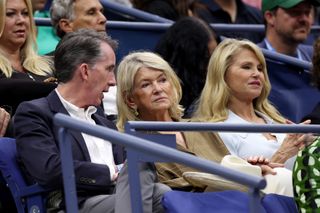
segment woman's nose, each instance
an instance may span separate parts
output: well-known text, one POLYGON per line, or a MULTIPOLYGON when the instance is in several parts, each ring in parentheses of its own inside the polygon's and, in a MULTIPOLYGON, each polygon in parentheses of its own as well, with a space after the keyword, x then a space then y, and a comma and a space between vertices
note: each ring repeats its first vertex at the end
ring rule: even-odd
POLYGON ((157 91, 158 92, 162 90, 162 88, 159 84, 159 82, 158 84, 157 82, 153 84, 154 91, 157 91))

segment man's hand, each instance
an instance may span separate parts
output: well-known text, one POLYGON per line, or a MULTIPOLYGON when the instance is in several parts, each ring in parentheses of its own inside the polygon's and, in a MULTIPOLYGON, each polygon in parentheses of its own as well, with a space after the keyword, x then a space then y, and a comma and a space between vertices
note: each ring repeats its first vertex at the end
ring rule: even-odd
POLYGON ((10 120, 10 114, 4 109, 0 107, 0 137, 3 137, 5 134, 6 130, 8 126, 8 124, 10 120))

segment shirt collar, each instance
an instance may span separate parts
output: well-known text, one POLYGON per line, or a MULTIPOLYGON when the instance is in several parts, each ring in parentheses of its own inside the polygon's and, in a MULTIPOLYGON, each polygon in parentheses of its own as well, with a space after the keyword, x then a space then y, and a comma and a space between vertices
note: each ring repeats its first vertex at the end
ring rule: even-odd
POLYGON ((92 114, 94 114, 97 110, 95 106, 90 106, 86 109, 78 107, 75 105, 71 103, 64 99, 56 88, 55 91, 57 94, 59 98, 62 103, 62 104, 68 112, 69 113, 72 115, 76 115, 74 116, 81 118, 88 117, 86 118, 91 118, 92 114))
MULTIPOLYGON (((272 46, 270 42, 269 42, 267 38, 265 38, 264 41, 266 45, 266 48, 271 51, 276 52, 277 52, 272 46)), ((297 58, 301 60, 303 60, 302 58, 302 54, 300 50, 297 48, 296 53, 294 56, 290 55, 288 55, 296 58, 297 58)))

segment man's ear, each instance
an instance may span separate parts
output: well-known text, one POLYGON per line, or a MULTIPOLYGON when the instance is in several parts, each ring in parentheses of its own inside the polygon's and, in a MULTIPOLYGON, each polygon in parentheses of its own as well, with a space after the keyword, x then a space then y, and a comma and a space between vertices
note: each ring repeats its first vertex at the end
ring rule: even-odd
POLYGON ((88 64, 84 63, 80 65, 78 69, 80 70, 80 73, 81 79, 86 80, 88 80, 90 73, 88 64))
POLYGON ((276 12, 270 11, 266 11, 264 14, 264 18, 267 24, 272 25, 270 26, 274 26, 274 18, 275 14, 274 13, 276 12))
POLYGON ((69 21, 71 20, 66 19, 62 19, 60 20, 59 21, 59 25, 60 29, 66 33, 72 32, 73 30, 72 22, 69 21))

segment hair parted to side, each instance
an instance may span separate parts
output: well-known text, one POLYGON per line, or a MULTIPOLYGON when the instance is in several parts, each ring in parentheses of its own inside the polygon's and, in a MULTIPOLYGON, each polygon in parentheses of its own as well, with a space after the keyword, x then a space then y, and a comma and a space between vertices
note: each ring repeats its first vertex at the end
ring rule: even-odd
POLYGON ((234 59, 240 56, 242 50, 246 49, 252 51, 257 57, 262 66, 262 70, 265 80, 260 96, 256 98, 253 102, 255 110, 257 110, 267 115, 274 120, 280 123, 284 123, 285 119, 279 113, 273 105, 267 100, 271 89, 271 85, 267 74, 265 58, 259 47, 252 42, 247 40, 225 39, 217 46, 212 55, 209 62, 205 85, 200 97, 197 109, 194 115, 193 120, 209 122, 215 122, 227 120, 228 112, 227 105, 231 95, 229 86, 225 83, 225 74, 233 63, 234 59))
MULTIPOLYGON (((36 32, 36 28, 34 20, 33 15, 31 0, 23 0, 26 4, 28 10, 28 14, 30 25, 29 31, 25 43, 21 48, 20 53, 20 57, 22 62, 22 66, 28 71, 38 75, 51 75, 52 73, 51 61, 48 57, 40 56, 37 53, 36 32)), ((13 70, 12 65, 10 62, 3 54, 0 49, 0 69, 8 79, 11 77, 13 70)), ((6 13, 6 7, 8 0, 0 0, 0 37, 3 36, 3 32, 5 27, 6 13)))
POLYGON ((61 38, 66 34, 63 30, 60 29, 59 22, 62 19, 66 19, 72 21, 74 20, 74 8, 75 0, 53 0, 50 9, 50 15, 52 24, 55 30, 57 35, 61 38))
POLYGON ((133 110, 127 104, 127 99, 132 93, 134 86, 134 80, 137 73, 141 68, 149 68, 161 71, 164 73, 168 80, 173 86, 174 94, 172 98, 171 96, 172 105, 169 111, 171 117, 175 120, 180 120, 183 113, 183 108, 179 104, 182 94, 182 92, 179 79, 173 70, 167 62, 158 55, 154 53, 141 51, 142 52, 135 52, 131 53, 123 58, 118 67, 117 72, 117 99, 116 97, 118 111, 118 115, 117 126, 120 131, 124 131, 124 126, 126 121, 135 121, 140 120, 136 115, 133 110))
POLYGON ((77 67, 83 63, 93 66, 96 62, 102 56, 101 49, 101 43, 104 42, 106 43, 115 51, 117 47, 118 43, 110 37, 104 32, 97 32, 91 29, 80 29, 76 31, 66 34, 59 43, 56 48, 54 60, 55 70, 55 76, 59 82, 65 83, 71 80, 77 67))

